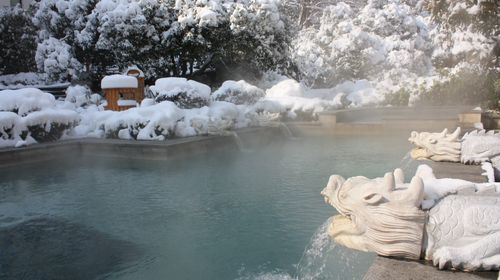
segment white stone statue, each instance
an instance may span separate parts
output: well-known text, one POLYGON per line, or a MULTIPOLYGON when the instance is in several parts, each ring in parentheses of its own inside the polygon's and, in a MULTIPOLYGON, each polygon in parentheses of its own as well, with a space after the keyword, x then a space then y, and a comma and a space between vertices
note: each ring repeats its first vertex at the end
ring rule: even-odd
POLYGON ((485 162, 491 162, 495 170, 497 177, 500 177, 500 134, 493 131, 486 132, 485 130, 478 131, 476 130, 466 134, 461 138, 459 138, 461 130, 458 127, 453 133, 449 134, 446 128, 441 133, 419 132, 412 131, 408 140, 416 146, 411 152, 412 159, 429 159, 435 161, 444 161, 468 163, 473 164, 477 164, 485 162))
POLYGON ((441 268, 452 268, 464 270, 498 270, 500 266, 500 184, 476 184, 468 181, 451 179, 436 179, 430 167, 424 165, 419 168, 409 184, 405 183, 402 169, 397 169, 392 173, 388 173, 382 178, 369 179, 361 176, 345 179, 338 175, 332 175, 322 193, 326 201, 337 209, 339 214, 334 217, 329 228, 329 234, 338 243, 357 250, 374 252, 380 255, 414 259, 426 258, 441 268))

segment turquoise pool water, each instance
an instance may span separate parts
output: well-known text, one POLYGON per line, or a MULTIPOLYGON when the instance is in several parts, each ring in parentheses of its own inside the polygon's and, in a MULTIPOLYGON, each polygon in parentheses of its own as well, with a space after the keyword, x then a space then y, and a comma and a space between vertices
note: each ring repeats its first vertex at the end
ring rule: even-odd
POLYGON ((320 193, 331 174, 377 176, 400 165, 400 161, 410 147, 403 136, 334 136, 303 138, 274 143, 261 147, 249 147, 242 152, 220 151, 173 161, 127 160, 113 160, 101 158, 75 158, 0 169, 0 279, 295 279, 299 278, 330 279, 358 279, 364 274, 372 259, 372 255, 355 253, 334 246, 325 238, 324 227, 325 221, 336 212, 324 203, 320 193))

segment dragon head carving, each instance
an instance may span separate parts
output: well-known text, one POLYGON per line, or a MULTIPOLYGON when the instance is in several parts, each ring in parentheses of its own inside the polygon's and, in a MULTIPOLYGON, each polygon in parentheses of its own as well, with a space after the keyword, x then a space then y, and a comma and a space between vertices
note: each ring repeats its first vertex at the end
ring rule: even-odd
POLYGON ((453 133, 449 134, 447 129, 445 129, 440 133, 420 132, 412 131, 409 139, 408 140, 416 146, 411 152, 412 159, 429 159, 435 161, 441 161, 460 162, 461 148, 461 141, 459 138, 461 130, 459 126, 453 133))
POLYGON ((394 173, 388 173, 382 178, 370 179, 360 176, 350 178, 346 180, 338 175, 332 175, 327 185, 321 193, 324 197, 325 201, 337 209, 339 214, 334 217, 328 230, 331 237, 338 243, 350 248, 365 251, 374 252, 380 255, 400 257, 411 259, 418 259, 421 254, 421 249, 425 216, 424 212, 419 208, 423 197, 423 182, 418 176, 414 177, 410 184, 404 184, 404 177, 401 169, 396 169, 394 173))

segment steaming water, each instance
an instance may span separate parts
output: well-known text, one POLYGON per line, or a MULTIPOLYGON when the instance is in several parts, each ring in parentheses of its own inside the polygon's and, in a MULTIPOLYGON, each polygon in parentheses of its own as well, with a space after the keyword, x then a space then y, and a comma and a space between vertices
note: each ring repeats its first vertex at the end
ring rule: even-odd
POLYGON ((326 222, 336 211, 324 202, 320 192, 332 173, 350 176, 362 174, 369 177, 381 176, 387 171, 399 166, 401 157, 409 148, 405 137, 364 136, 360 137, 299 138, 294 141, 277 142, 261 147, 245 147, 250 153, 218 151, 174 161, 160 161, 90 158, 60 160, 0 169, 0 279, 60 279, 326 279, 360 279, 371 263, 371 255, 355 253, 330 243, 326 234, 326 222), (87 277, 89 271, 98 277, 87 277), (60 258, 70 255, 74 258, 60 258))

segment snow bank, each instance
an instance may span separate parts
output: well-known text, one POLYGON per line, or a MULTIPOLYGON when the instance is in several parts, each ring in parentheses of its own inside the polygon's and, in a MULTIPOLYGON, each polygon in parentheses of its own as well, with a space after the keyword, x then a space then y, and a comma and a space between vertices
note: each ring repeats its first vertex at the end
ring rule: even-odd
POLYGON ((101 89, 120 88, 136 88, 138 87, 138 83, 137 78, 131 76, 115 74, 116 75, 105 76, 101 81, 101 89))

